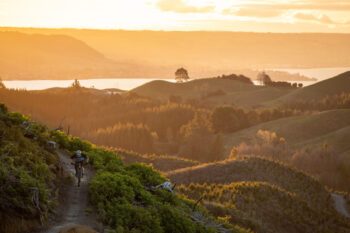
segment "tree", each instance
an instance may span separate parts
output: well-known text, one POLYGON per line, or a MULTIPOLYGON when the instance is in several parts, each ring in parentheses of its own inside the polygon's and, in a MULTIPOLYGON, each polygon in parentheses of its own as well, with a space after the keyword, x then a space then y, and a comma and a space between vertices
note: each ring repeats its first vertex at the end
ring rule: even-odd
POLYGON ((0 76, 0 89, 6 89, 6 87, 3 82, 0 76))
POLYGON ((83 87, 81 85, 79 81, 80 80, 75 79, 72 84, 71 87, 75 89, 79 89, 83 87))
POLYGON ((175 75, 175 80, 179 83, 181 83, 190 79, 188 73, 188 71, 187 70, 183 68, 180 68, 176 70, 175 75))
POLYGON ((223 139, 221 135, 217 135, 212 141, 211 147, 210 150, 210 157, 207 159, 210 161, 219 161, 224 159, 224 143, 223 139))
POLYGON ((302 82, 301 84, 300 82, 298 85, 299 88, 302 88, 303 86, 302 82))
MULTIPOLYGON (((197 112, 192 120, 187 124, 182 126, 180 130, 180 134, 182 139, 182 141, 179 154, 184 157, 194 160, 205 162, 216 160, 218 155, 216 153, 213 159, 211 153, 213 150, 213 137, 210 124, 209 117, 206 113, 197 112)), ((219 151, 216 148, 215 151, 219 151)))
POLYGON ((269 75, 267 75, 264 71, 259 73, 258 72, 257 79, 261 84, 261 85, 265 85, 265 86, 270 84, 271 82, 272 84, 272 80, 269 75))

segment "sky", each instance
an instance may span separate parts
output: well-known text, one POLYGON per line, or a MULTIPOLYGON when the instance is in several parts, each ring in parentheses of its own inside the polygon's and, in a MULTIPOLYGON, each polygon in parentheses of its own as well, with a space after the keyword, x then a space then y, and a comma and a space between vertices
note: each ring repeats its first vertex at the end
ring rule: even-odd
POLYGON ((350 33, 350 0, 0 0, 0 26, 60 28, 84 28, 107 29, 186 31, 198 30, 213 31, 245 31, 268 32, 327 32, 350 33))

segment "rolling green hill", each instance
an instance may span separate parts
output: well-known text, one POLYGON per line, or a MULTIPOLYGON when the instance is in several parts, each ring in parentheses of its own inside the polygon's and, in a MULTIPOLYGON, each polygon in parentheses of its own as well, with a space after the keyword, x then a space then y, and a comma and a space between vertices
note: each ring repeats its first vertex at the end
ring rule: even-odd
POLYGON ((350 228, 349 222, 335 211, 330 194, 319 182, 305 174, 282 164, 259 158, 250 157, 236 160, 230 160, 181 169, 168 173, 168 177, 174 182, 180 184, 178 188, 180 192, 194 199, 202 198, 204 205, 215 215, 227 218, 231 222, 236 222, 258 233, 283 233, 306 232, 310 233, 319 232, 348 232, 350 228))
POLYGON ((240 222, 240 224, 248 227, 258 233, 274 233, 301 232, 305 233, 328 232, 348 232, 350 226, 346 219, 342 218, 333 212, 325 210, 317 210, 293 192, 287 191, 275 185, 263 182, 237 182, 229 184, 215 184, 203 185, 199 184, 181 185, 178 189, 187 196, 197 199, 202 196, 205 204, 211 211, 217 215, 225 215, 229 221, 240 222))
POLYGON ((228 104, 230 105, 247 106, 257 106, 264 102, 273 100, 289 93, 292 89, 282 89, 258 86, 234 80, 215 78, 210 78, 206 79, 198 79, 183 83, 172 83, 164 81, 152 81, 134 89, 131 91, 141 95, 162 100, 168 100, 170 96, 177 96, 182 98, 182 100, 195 100, 201 102, 206 105, 212 106, 228 104))
POLYGON ((307 101, 318 100, 323 98, 327 96, 331 96, 336 94, 340 94, 344 92, 350 92, 350 70, 337 76, 317 83, 303 88, 290 93, 275 100, 267 105, 280 105, 289 103, 295 101, 302 100, 307 101))
POLYGON ((309 147, 318 146, 326 143, 330 145, 336 152, 341 153, 349 150, 350 146, 346 141, 346 137, 350 134, 350 109, 341 109, 337 110, 334 110, 317 113, 311 115, 299 116, 284 118, 260 124, 237 132, 232 134, 225 135, 225 147, 228 154, 232 147, 238 145, 243 142, 249 142, 253 140, 258 130, 267 130, 275 132, 280 136, 285 138, 289 145, 297 147, 302 147, 306 146, 309 147))
POLYGON ((200 165, 192 167, 176 170, 167 174, 167 175, 173 182, 181 184, 199 183, 226 184, 234 182, 250 181, 267 182, 282 188, 287 191, 295 193, 311 204, 317 206, 328 207, 331 205, 328 201, 329 195, 325 188, 317 181, 303 173, 281 164, 260 158, 256 158, 248 158, 236 160, 227 160, 219 162, 200 165))

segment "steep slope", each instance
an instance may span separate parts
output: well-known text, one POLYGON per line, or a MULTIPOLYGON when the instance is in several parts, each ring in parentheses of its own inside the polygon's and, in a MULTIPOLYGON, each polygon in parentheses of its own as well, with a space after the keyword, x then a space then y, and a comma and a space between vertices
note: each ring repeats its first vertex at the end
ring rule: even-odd
POLYGON ((182 169, 167 173, 168 177, 174 182, 181 184, 178 188, 180 192, 193 199, 202 199, 207 208, 216 216, 225 216, 230 222, 234 222, 244 226, 258 233, 283 233, 306 232, 311 233, 320 232, 348 232, 350 228, 349 221, 337 212, 330 194, 320 183, 305 174, 284 165, 264 159, 251 157, 237 160, 230 160, 182 169))
POLYGON ((337 76, 317 83, 303 88, 285 95, 269 104, 275 104, 279 105, 288 103, 299 100, 309 101, 322 99, 328 95, 330 96, 332 95, 339 94, 345 92, 350 92, 350 70, 337 76))
POLYGON ((127 65, 115 62, 104 57, 104 55, 90 47, 83 42, 72 37, 64 35, 53 35, 31 34, 26 34, 18 32, 0 32, 0 71, 2 79, 53 79, 58 78, 63 79, 72 78, 93 77, 105 75, 110 77, 122 73, 127 74, 125 70, 131 68, 127 65))
POLYGON ((59 165, 57 156, 45 148, 48 138, 47 129, 39 124, 32 123, 24 125, 23 122, 27 122, 27 118, 19 114, 7 112, 6 107, 2 105, 0 107, 0 220, 0 232, 13 233, 32 232, 46 222, 49 212, 51 212, 56 204, 58 182, 59 174, 59 165))
POLYGON ((276 132, 280 136, 285 138, 288 143, 293 146, 300 147, 308 146, 309 147, 320 145, 326 143, 332 146, 332 147, 336 152, 341 153, 349 150, 349 145, 346 141, 346 137, 350 132, 350 109, 341 109, 337 110, 333 110, 309 115, 292 117, 280 119, 260 124, 225 136, 225 144, 227 153, 234 146, 244 142, 251 142, 259 129, 276 132))

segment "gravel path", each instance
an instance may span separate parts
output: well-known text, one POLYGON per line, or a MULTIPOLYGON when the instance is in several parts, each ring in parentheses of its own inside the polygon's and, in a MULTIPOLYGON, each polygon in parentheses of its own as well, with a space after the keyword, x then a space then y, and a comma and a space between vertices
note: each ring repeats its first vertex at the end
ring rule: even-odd
POLYGON ((75 173, 74 166, 70 163, 72 162, 70 158, 66 153, 62 151, 57 151, 64 171, 74 177, 74 182, 65 187, 63 192, 65 195, 62 202, 59 208, 64 210, 63 211, 62 215, 58 221, 54 221, 49 228, 41 232, 44 233, 58 233, 62 230, 70 226, 79 225, 87 226, 99 232, 103 233, 103 225, 98 222, 96 217, 91 211, 93 210, 89 207, 88 200, 88 183, 93 173, 88 169, 85 168, 85 173, 83 178, 82 178, 80 187, 77 187, 77 182, 74 175, 75 173))

